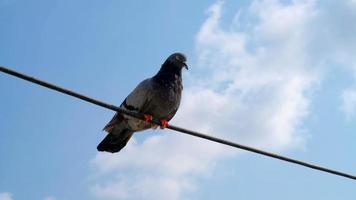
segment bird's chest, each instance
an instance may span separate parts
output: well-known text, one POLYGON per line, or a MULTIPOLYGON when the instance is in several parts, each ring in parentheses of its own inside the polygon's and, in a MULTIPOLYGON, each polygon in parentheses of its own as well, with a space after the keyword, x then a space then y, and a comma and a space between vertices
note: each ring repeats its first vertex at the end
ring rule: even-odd
MULTIPOLYGON (((178 109, 180 103, 181 97, 182 88, 173 88, 178 86, 167 84, 169 85, 159 85, 162 87, 156 89, 154 94, 149 102, 149 106, 147 106, 147 109, 143 111, 146 114, 150 114, 160 119, 170 119, 172 116, 173 118, 172 113, 178 109)), ((127 116, 127 122, 129 126, 132 130, 138 131, 146 129, 152 127, 149 124, 141 120, 131 117, 127 116)))
POLYGON ((151 103, 151 110, 155 112, 151 113, 155 115, 158 117, 163 118, 167 117, 168 114, 177 109, 178 109, 180 102, 181 98, 182 86, 181 80, 178 78, 168 81, 162 82, 156 86, 157 88, 151 103))

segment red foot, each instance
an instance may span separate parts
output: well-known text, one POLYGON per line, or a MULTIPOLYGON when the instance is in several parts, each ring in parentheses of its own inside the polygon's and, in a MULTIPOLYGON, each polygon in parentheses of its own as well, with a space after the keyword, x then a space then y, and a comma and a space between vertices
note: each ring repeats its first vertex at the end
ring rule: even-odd
POLYGON ((168 125, 168 121, 164 119, 160 119, 160 124, 161 122, 160 128, 162 129, 167 128, 169 124, 168 125))
POLYGON ((153 118, 152 115, 146 114, 144 114, 144 120, 143 121, 148 123, 152 121, 153 118))

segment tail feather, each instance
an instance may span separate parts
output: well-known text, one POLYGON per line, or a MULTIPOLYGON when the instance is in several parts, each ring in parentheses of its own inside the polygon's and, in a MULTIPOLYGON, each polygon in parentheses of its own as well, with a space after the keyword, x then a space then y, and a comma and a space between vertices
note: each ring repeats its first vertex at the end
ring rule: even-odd
POLYGON ((100 151, 104 151, 114 153, 119 152, 122 148, 126 146, 127 143, 133 134, 134 132, 126 128, 122 129, 119 129, 119 127, 113 127, 108 134, 97 147, 97 150, 100 151))

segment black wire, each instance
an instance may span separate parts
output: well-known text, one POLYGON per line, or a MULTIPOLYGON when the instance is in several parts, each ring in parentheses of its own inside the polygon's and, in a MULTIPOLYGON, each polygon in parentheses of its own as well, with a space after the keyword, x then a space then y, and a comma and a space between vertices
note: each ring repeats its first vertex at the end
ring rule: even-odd
MULTIPOLYGON (((307 167, 313 169, 340 176, 351 179, 356 180, 356 176, 342 172, 323 167, 298 160, 279 155, 247 146, 235 143, 230 141, 215 137, 204 134, 194 131, 172 125, 168 125, 167 128, 172 130, 186 134, 205 139, 233 147, 241 149, 259 154, 270 157, 288 162, 307 167)), ((42 86, 80 99, 94 104, 105 108, 125 114, 135 117, 139 119, 144 119, 144 115, 141 113, 137 113, 128 111, 116 106, 105 103, 100 101, 80 94, 75 92, 52 84, 32 77, 26 75, 4 67, 0 66, 0 71, 13 76, 23 79, 42 86)), ((153 117, 152 122, 157 125, 161 125, 161 122, 157 119, 153 117)))

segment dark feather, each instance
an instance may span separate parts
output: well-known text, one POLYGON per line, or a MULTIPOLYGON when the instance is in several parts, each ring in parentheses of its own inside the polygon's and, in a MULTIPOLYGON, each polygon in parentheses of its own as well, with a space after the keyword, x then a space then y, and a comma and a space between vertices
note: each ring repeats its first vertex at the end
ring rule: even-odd
POLYGON ((122 148, 126 146, 127 143, 131 137, 134 132, 128 129, 125 129, 121 131, 123 132, 117 133, 119 134, 113 132, 109 133, 102 141, 97 147, 97 150, 100 151, 105 151, 113 153, 119 152, 122 148))

